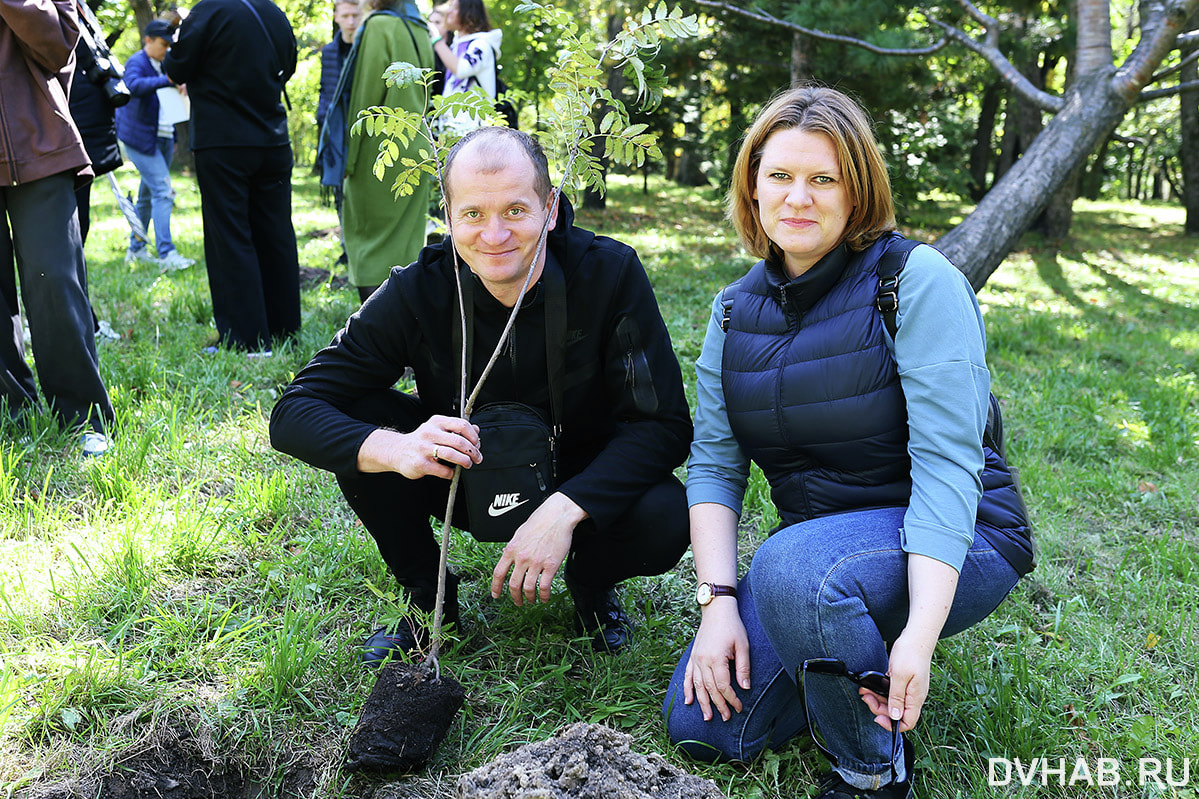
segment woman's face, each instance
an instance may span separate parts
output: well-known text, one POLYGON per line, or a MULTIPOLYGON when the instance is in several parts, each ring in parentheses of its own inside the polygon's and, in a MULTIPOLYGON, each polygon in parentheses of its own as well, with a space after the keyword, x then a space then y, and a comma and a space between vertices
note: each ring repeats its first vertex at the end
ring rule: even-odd
POLYGON ((787 272, 793 278, 801 275, 840 243, 844 235, 852 208, 832 139, 825 134, 791 128, 776 131, 767 138, 755 179, 753 197, 758 203, 760 219, 764 232, 784 253, 787 272))
POLYGON ((446 7, 445 12, 445 27, 450 31, 459 31, 459 26, 458 5, 457 0, 452 0, 446 7))

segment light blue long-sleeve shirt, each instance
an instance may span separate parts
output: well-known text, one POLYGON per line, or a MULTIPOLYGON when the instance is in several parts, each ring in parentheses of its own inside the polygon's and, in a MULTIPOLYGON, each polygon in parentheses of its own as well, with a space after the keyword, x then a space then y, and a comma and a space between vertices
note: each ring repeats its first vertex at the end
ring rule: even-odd
MULTIPOLYGON (((975 516, 982 489, 979 476, 983 466, 982 438, 986 420, 990 382, 985 359, 985 333, 980 307, 967 279, 939 251, 923 245, 912 250, 898 280, 897 334, 894 341, 885 333, 887 343, 895 358, 908 413, 913 488, 900 537, 905 552, 929 556, 959 570, 974 537, 975 516)), ((749 460, 733 437, 720 378, 725 334, 721 327, 723 310, 717 294, 697 367, 697 407, 686 485, 689 504, 719 503, 740 514, 750 471, 749 460)))

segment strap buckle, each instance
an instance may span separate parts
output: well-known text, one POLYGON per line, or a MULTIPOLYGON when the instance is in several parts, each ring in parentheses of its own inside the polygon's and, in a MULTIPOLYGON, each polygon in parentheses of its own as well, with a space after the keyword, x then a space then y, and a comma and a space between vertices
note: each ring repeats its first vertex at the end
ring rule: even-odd
POLYGON ((897 292, 898 278, 897 274, 890 276, 879 278, 879 289, 876 298, 876 306, 881 313, 893 313, 897 311, 898 307, 898 296, 897 292))

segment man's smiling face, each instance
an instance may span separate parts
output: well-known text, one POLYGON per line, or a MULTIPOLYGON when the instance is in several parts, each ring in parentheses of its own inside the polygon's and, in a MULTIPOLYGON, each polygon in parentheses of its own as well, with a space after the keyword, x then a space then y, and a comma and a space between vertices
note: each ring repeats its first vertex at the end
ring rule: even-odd
MULTIPOLYGON (((543 224, 551 212, 550 198, 541 199, 536 189, 534 166, 527 155, 517 147, 494 148, 472 142, 456 157, 446 181, 453 241, 458 252, 492 295, 509 308, 514 305, 537 248, 543 224)), ((544 249, 538 258, 530 286, 538 280, 544 266, 545 256, 544 249)), ((549 229, 554 228, 555 220, 550 218, 549 229)))

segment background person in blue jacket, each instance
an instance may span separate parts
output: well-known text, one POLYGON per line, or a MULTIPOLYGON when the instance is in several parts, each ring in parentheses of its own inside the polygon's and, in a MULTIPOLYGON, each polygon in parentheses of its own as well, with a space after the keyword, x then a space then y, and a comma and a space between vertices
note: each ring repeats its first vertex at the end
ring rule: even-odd
POLYGON ((351 48, 361 15, 359 4, 354 0, 338 0, 334 5, 334 13, 333 20, 337 30, 332 41, 321 49, 321 65, 320 86, 316 118, 318 132, 323 125, 328 108, 333 98, 345 59, 351 48))
POLYGON ((124 78, 133 100, 116 111, 117 134, 141 178, 136 206, 138 215, 148 233, 152 221, 157 245, 157 257, 148 249, 146 240, 132 233, 125 258, 126 262, 143 261, 158 263, 165 269, 183 269, 193 265, 194 261, 181 255, 173 244, 170 229, 170 219, 175 197, 170 178, 170 166, 174 152, 175 133, 173 125, 162 122, 158 92, 162 89, 174 91, 173 82, 163 71, 162 63, 172 43, 173 29, 165 20, 152 20, 143 31, 143 48, 132 56, 126 64, 124 78))
POLYGON ((663 706, 671 739, 696 758, 749 760, 811 728, 835 770, 816 792, 818 799, 909 798, 913 757, 899 733, 915 726, 929 691, 931 659, 938 640, 974 625, 996 609, 1032 561, 1000 554, 1009 536, 1029 536, 1025 520, 1003 515, 994 529, 979 523, 981 502, 1014 485, 982 487, 989 381, 982 319, 975 296, 961 272, 931 246, 914 246, 900 275, 894 339, 878 306, 881 261, 888 249, 908 244, 897 234, 889 180, 867 117, 855 101, 832 89, 810 86, 789 90, 764 109, 747 134, 735 165, 728 211, 749 251, 762 259, 735 286, 726 322, 727 293, 718 296, 697 365, 697 409, 687 479, 692 542, 702 620, 693 643, 677 666, 663 706), (762 468, 783 524, 755 551, 747 576, 737 580, 737 524, 752 460, 762 468))

